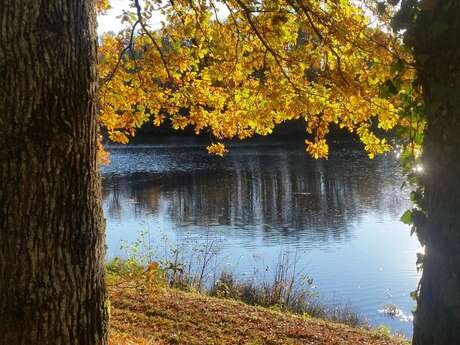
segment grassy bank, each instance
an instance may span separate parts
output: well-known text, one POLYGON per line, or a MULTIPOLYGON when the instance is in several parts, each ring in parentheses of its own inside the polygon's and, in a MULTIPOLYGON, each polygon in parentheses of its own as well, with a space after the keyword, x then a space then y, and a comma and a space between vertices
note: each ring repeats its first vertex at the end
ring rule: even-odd
POLYGON ((152 287, 152 289, 145 289, 135 286, 113 284, 109 289, 111 305, 111 328, 110 345, 183 344, 197 345, 226 344, 268 345, 283 344, 338 344, 354 344, 397 345, 408 344, 405 340, 389 337, 384 330, 368 330, 361 328, 352 327, 337 323, 256 306, 251 306, 238 301, 213 297, 202 294, 161 287, 152 287))
POLYGON ((107 275, 111 304, 111 345, 182 344, 186 345, 229 344, 265 345, 284 344, 379 344, 398 345, 409 344, 403 339, 389 336, 389 330, 384 328, 369 329, 367 321, 346 305, 325 303, 318 298, 311 288, 313 280, 298 269, 298 252, 281 252, 271 265, 261 273, 244 280, 229 272, 220 270, 214 262, 218 256, 212 242, 205 242, 186 254, 183 248, 167 247, 166 255, 156 260, 153 256, 139 255, 139 244, 130 259, 115 259, 107 263, 107 275))
POLYGON ((237 300, 248 305, 270 308, 302 316, 307 315, 317 318, 349 325, 355 327, 364 327, 368 325, 367 320, 359 315, 347 304, 327 303, 320 300, 315 292, 310 288, 313 283, 312 279, 296 270, 296 260, 288 253, 282 253, 272 267, 267 267, 263 275, 253 276, 249 279, 241 280, 230 272, 217 270, 215 265, 213 270, 207 270, 206 255, 199 264, 192 270, 193 263, 184 263, 176 259, 159 262, 141 263, 135 257, 128 260, 115 259, 107 264, 108 279, 109 285, 136 287, 139 291, 154 290, 166 287, 187 292, 196 292, 214 297, 237 300), (210 275, 214 279, 207 279, 210 275))

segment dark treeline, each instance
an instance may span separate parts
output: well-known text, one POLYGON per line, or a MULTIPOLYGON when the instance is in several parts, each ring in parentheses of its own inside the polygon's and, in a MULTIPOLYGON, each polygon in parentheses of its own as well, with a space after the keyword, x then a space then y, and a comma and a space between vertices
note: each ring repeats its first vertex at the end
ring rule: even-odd
MULTIPOLYGON (((304 119, 299 119, 285 122, 275 127, 272 134, 268 136, 256 136, 246 141, 260 141, 264 142, 277 141, 281 141, 298 142, 301 147, 309 136, 305 129, 306 125, 304 119)), ((192 127, 188 127, 183 130, 174 130, 167 119, 162 125, 158 127, 148 122, 138 129, 135 137, 131 138, 130 143, 136 144, 149 143, 153 143, 160 138, 175 136, 186 137, 197 137, 192 127)), ((359 139, 356 135, 351 135, 348 131, 337 126, 331 125, 328 137, 329 144, 341 144, 349 146, 361 147, 362 145, 359 139)), ((374 131, 380 136, 388 139, 392 139, 396 137, 395 133, 382 131, 375 127, 374 131)), ((209 139, 210 135, 206 132, 202 132, 199 136, 204 139, 209 139)), ((238 142, 238 139, 233 140, 238 142)))

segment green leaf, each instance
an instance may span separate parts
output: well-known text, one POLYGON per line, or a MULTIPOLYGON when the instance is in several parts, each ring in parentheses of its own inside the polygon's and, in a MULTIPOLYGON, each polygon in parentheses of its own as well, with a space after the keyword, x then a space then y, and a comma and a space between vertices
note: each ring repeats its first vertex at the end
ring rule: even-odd
POLYGON ((412 224, 413 220, 412 219, 412 211, 410 210, 406 210, 402 216, 401 215, 400 221, 408 225, 412 224))

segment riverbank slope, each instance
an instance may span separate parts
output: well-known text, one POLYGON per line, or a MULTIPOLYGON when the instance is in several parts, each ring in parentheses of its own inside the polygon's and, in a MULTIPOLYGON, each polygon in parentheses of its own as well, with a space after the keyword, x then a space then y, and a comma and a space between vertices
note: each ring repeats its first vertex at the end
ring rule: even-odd
POLYGON ((406 345, 410 343, 402 339, 389 337, 382 332, 351 327, 340 324, 312 318, 306 318, 265 308, 250 306, 238 301, 217 298, 195 293, 190 293, 167 288, 159 289, 153 293, 141 292, 137 289, 111 287, 109 291, 111 306, 111 328, 110 345, 154 345, 165 344, 204 345, 231 344, 264 345, 306 344, 317 345, 344 345, 348 344, 365 345, 406 345))

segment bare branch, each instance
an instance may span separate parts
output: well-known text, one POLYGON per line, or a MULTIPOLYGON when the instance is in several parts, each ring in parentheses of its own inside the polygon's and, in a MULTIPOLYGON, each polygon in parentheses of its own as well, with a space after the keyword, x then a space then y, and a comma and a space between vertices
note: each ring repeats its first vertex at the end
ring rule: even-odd
POLYGON ((139 0, 134 0, 134 3, 137 11, 137 15, 139 23, 140 24, 142 29, 145 33, 150 39, 153 45, 154 45, 160 56, 160 58, 165 69, 170 83, 173 84, 173 79, 168 66, 167 64, 166 57, 165 57, 163 52, 153 36, 149 31, 146 26, 143 20, 142 15, 142 9, 139 0))
POLYGON ((126 53, 127 52, 131 50, 132 52, 132 47, 134 38, 134 34, 136 26, 140 23, 137 20, 133 25, 129 41, 125 48, 121 51, 118 59, 116 64, 111 72, 106 76, 102 79, 101 83, 102 85, 108 82, 112 79, 116 72, 123 58, 126 53))

